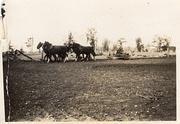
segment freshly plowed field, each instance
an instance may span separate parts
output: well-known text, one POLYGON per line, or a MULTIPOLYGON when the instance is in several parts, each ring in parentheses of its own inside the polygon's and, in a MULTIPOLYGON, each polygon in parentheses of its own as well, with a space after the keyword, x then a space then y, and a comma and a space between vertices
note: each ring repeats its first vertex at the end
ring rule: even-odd
POLYGON ((161 58, 159 59, 148 59, 126 60, 109 60, 90 62, 78 62, 56 63, 31 62, 19 61, 10 64, 9 87, 11 102, 11 121, 122 121, 139 120, 143 121, 154 120, 170 120, 168 121, 176 120, 176 58, 161 58))

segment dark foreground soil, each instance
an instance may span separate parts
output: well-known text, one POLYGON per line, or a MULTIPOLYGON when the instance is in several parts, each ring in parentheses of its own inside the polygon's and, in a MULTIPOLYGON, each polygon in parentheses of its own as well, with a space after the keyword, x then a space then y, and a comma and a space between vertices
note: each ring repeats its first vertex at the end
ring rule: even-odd
POLYGON ((145 121, 150 120, 170 120, 168 121, 176 120, 176 62, 175 58, 162 58, 160 59, 120 60, 111 60, 91 62, 78 62, 56 63, 51 63, 47 64, 42 62, 25 62, 21 61, 12 63, 10 65, 9 86, 11 102, 11 121, 120 121, 141 120, 145 121))

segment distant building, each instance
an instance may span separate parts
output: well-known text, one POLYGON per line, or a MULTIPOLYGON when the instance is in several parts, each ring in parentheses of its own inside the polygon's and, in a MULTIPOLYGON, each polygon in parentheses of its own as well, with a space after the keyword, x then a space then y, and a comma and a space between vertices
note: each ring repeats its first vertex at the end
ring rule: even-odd
POLYGON ((147 52, 157 52, 157 47, 153 46, 149 46, 145 48, 149 51, 147 52))
MULTIPOLYGON (((157 52, 157 50, 158 48, 154 46, 148 46, 147 49, 149 52, 157 52)), ((174 52, 175 54, 176 50, 176 47, 174 46, 169 46, 169 52, 174 52)))
POLYGON ((169 46, 169 52, 176 52, 176 47, 174 46, 169 46))

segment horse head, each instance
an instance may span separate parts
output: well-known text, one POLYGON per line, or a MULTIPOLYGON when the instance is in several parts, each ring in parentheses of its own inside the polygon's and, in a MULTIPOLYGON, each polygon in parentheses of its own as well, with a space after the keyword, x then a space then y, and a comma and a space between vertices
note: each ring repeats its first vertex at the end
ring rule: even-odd
POLYGON ((43 43, 39 42, 37 46, 37 49, 40 49, 43 45, 43 43))
POLYGON ((43 49, 46 50, 47 50, 51 49, 52 45, 52 44, 47 41, 45 41, 43 45, 43 49))

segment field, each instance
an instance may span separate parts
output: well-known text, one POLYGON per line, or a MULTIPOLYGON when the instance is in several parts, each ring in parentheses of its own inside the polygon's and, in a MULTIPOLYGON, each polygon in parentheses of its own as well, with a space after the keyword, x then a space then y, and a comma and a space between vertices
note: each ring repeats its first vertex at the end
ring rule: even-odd
POLYGON ((176 120, 176 58, 145 59, 127 60, 104 60, 92 62, 78 62, 56 63, 31 62, 19 61, 10 64, 9 86, 11 102, 11 121, 127 121, 136 120, 147 121, 151 120, 155 121, 160 120, 176 120))

